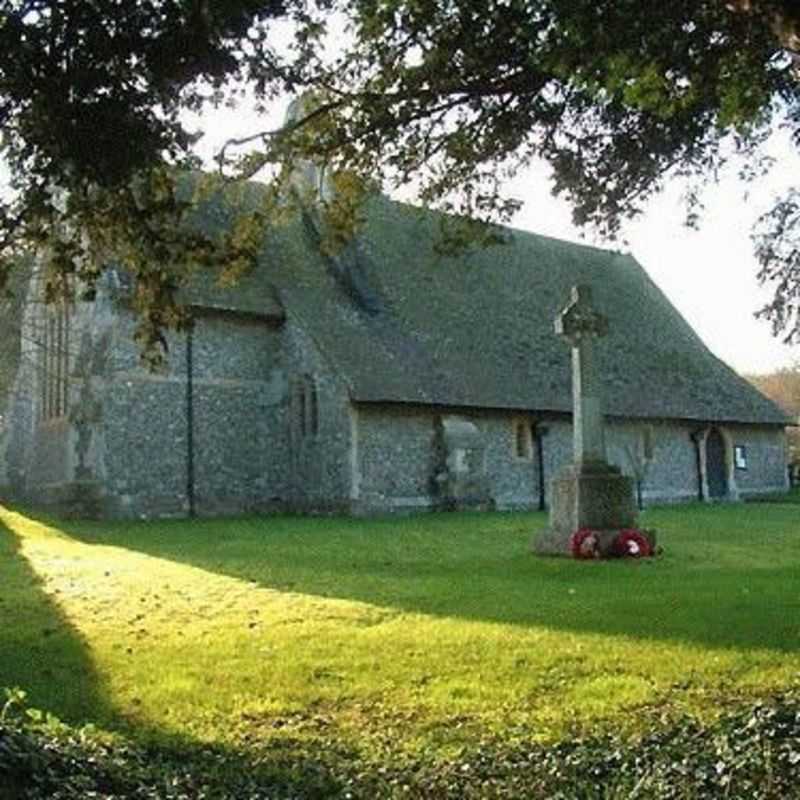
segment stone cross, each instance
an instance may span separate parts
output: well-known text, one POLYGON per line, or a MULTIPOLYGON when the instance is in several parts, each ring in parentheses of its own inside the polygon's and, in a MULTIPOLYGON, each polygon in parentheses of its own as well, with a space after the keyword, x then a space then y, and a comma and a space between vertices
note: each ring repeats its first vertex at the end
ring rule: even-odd
POLYGON ((574 464, 579 471, 605 466, 606 460, 601 392, 601 384, 595 369, 593 346, 595 338, 605 336, 608 330, 608 319, 593 309, 590 286, 579 285, 572 287, 570 303, 555 318, 555 332, 571 345, 572 353, 574 464))

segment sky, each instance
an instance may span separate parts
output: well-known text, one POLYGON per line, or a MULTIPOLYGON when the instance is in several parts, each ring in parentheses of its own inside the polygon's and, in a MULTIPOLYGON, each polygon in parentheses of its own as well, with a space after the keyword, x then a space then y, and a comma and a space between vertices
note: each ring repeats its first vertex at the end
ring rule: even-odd
MULTIPOLYGON (((788 142, 788 135, 779 132, 769 143, 769 152, 777 161, 770 175, 746 186, 738 179, 735 167, 708 188, 700 230, 686 228, 679 186, 669 186, 648 204, 642 216, 624 227, 623 241, 604 242, 572 225, 569 204, 552 196, 546 165, 535 165, 521 173, 509 184, 509 192, 525 202, 511 225, 528 231, 631 253, 704 341, 713 353, 741 373, 765 373, 800 363, 800 346, 783 344, 780 337, 773 336, 769 322, 753 316, 771 297, 768 287, 759 287, 756 277, 758 268, 749 234, 756 219, 770 207, 775 196, 800 178, 800 157, 788 142)), ((280 126, 288 100, 279 102, 267 118, 226 110, 207 113, 195 123, 205 133, 200 148, 207 160, 226 139, 280 126)))

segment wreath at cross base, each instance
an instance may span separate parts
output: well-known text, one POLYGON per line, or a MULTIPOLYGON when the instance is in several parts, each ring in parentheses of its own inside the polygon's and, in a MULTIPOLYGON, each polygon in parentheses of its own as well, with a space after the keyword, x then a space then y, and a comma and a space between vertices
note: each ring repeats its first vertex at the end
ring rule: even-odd
MULTIPOLYGON (((649 541, 640 530, 632 529, 623 529, 617 535, 611 544, 610 555, 622 558, 638 558, 649 557, 653 555, 653 551, 649 541)), ((574 558, 583 560, 600 558, 599 541, 597 532, 587 527, 579 529, 573 533, 570 539, 570 548, 574 558)))
POLYGON ((641 531, 634 529, 622 529, 612 544, 612 551, 617 557, 640 558, 649 557, 653 555, 652 548, 647 538, 643 535, 641 531))
POLYGON ((574 558, 579 559, 591 559, 600 558, 598 536, 592 529, 584 527, 579 529, 572 534, 570 542, 571 551, 574 558))

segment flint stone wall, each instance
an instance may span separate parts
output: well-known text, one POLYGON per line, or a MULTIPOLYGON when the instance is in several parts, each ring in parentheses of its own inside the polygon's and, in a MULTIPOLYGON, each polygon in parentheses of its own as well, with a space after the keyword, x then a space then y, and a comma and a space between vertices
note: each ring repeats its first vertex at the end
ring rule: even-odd
MULTIPOLYGON (((476 424, 485 445, 486 476, 494 506, 499 510, 536 509, 539 505, 539 473, 534 444, 530 460, 515 455, 514 420, 534 420, 547 431, 542 440, 546 506, 550 504, 550 480, 572 460, 572 431, 569 418, 501 411, 479 411, 382 404, 359 404, 353 414, 356 432, 353 510, 359 513, 419 510, 441 507, 435 479, 441 460, 436 441, 436 419, 443 414, 460 414, 476 424)), ((644 470, 641 489, 645 504, 694 501, 699 493, 696 449, 690 435, 701 426, 692 422, 608 420, 605 440, 609 462, 619 467, 624 475, 634 478, 644 470), (653 457, 644 469, 644 426, 649 426, 653 457)), ((786 440, 782 429, 751 426, 722 426, 732 443, 746 446, 749 467, 746 471, 731 469, 731 482, 742 496, 780 491, 787 489, 784 449, 786 440)))
MULTIPOLYGON (((279 504, 286 491, 284 472, 279 466, 286 457, 286 384, 282 334, 259 319, 216 313, 198 315, 192 336, 192 450, 195 510, 199 514, 228 514, 267 510, 279 504)), ((139 353, 128 330, 122 329, 110 360, 109 387, 104 408, 105 477, 115 516, 164 516, 185 514, 189 508, 189 459, 187 375, 187 334, 171 334, 168 339, 168 361, 164 370, 154 374, 139 366, 139 353)))
MULTIPOLYGON (((348 511, 352 471, 350 455, 351 427, 348 396, 344 385, 332 372, 316 346, 291 317, 280 329, 258 319, 218 313, 201 313, 196 321, 192 345, 193 383, 193 446, 195 511, 200 515, 231 514, 290 509, 304 511, 348 511), (318 425, 315 433, 302 429, 292 392, 303 382, 316 387, 318 425)), ((121 330, 112 358, 113 371, 104 411, 105 473, 113 516, 178 516, 188 512, 187 336, 170 335, 168 367, 155 376, 138 366, 138 352, 128 332, 121 330)))
POLYGON ((773 430, 758 428, 754 426, 730 426, 728 430, 734 445, 742 445, 746 447, 747 463, 746 469, 733 468, 733 474, 740 496, 745 499, 789 489, 789 484, 787 466, 788 456, 786 436, 782 430, 773 430))
MULTIPOLYGON (((527 458, 516 455, 515 420, 548 430, 541 440, 547 505, 551 479, 572 459, 572 432, 568 415, 391 404, 352 404, 347 386, 307 332, 304 322, 290 313, 281 328, 259 318, 216 312, 200 312, 193 336, 194 493, 197 514, 240 513, 278 509, 367 513, 448 508, 443 475, 448 461, 441 418, 463 419, 475 427, 477 444, 469 458, 479 459, 480 484, 481 506, 505 510, 538 508, 540 478, 535 442, 527 458), (294 389, 314 385, 318 409, 316 430, 302 429, 294 389)), ((60 419, 39 421, 35 323, 42 306, 29 303, 24 323, 28 328, 5 441, 5 480, 18 496, 33 502, 58 502, 65 497, 75 509, 77 495, 87 495, 91 507, 108 516, 181 516, 188 511, 188 446, 185 335, 170 335, 168 367, 155 375, 140 367, 132 317, 102 291, 94 303, 77 303, 71 320, 70 413, 60 419)), ((697 500, 699 490, 696 453, 690 434, 704 428, 700 423, 668 421, 645 422, 610 419, 606 428, 607 460, 634 478, 643 452, 643 429, 649 427, 653 454, 641 485, 645 503, 697 500)), ((785 437, 780 427, 722 425, 732 496, 748 497, 787 489, 785 437), (733 446, 746 448, 747 469, 734 468, 733 446)))

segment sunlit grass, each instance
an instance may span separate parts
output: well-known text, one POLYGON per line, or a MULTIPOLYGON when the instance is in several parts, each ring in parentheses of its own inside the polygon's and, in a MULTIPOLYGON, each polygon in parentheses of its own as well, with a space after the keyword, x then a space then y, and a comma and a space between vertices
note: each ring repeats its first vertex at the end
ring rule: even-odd
POLYGON ((0 626, 0 683, 17 682, 29 690, 32 703, 77 720, 88 720, 149 736, 175 735, 220 742, 274 741, 277 747, 324 739, 367 749, 446 750, 485 736, 556 738, 573 729, 608 726, 634 732, 658 715, 688 712, 708 717, 746 695, 798 684, 800 637, 800 526, 790 505, 663 509, 647 513, 646 526, 658 528, 665 556, 646 562, 585 563, 532 557, 527 548, 531 532, 545 523, 544 515, 442 515, 372 521, 285 518, 147 523, 49 523, 0 507, 0 626))

